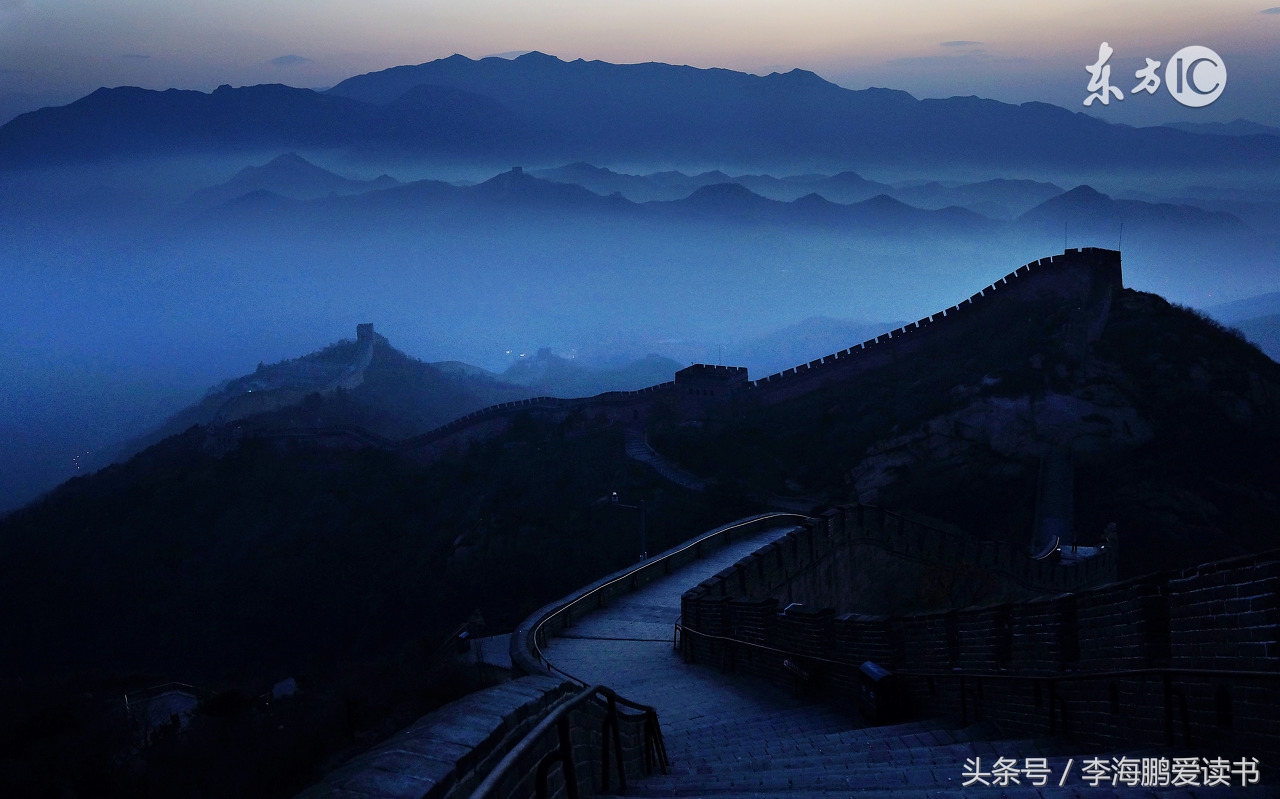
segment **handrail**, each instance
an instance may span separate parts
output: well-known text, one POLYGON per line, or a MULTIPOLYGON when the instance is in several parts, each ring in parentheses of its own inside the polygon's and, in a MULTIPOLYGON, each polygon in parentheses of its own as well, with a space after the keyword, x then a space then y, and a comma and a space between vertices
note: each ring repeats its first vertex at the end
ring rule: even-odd
POLYGON ((556 667, 545 658, 539 645, 539 639, 546 624, 584 602, 598 597, 602 592, 619 583, 633 578, 642 571, 658 567, 671 559, 703 544, 709 540, 722 536, 736 529, 770 519, 783 518, 807 519, 812 518, 801 514, 782 512, 772 512, 749 517, 712 530, 640 563, 626 568, 570 596, 544 607, 530 617, 538 619, 529 630, 517 629, 511 640, 511 653, 513 662, 522 661, 526 651, 533 656, 535 665, 543 670, 555 672, 581 685, 586 685, 586 682, 556 667))
MULTIPOLYGON (((566 797, 576 799, 578 793, 567 714, 602 695, 607 706, 606 718, 602 730, 602 790, 607 789, 611 741, 621 789, 625 791, 626 777, 622 762, 621 738, 617 727, 618 718, 628 718, 617 709, 621 706, 639 711, 644 719, 643 747, 646 774, 657 768, 666 773, 669 763, 655 709, 620 696, 608 687, 593 685, 559 706, 518 742, 489 774, 472 795, 472 799, 492 797, 506 774, 516 767, 554 727, 559 741, 555 749, 540 757, 534 776, 537 797, 546 796, 550 769, 559 761, 566 780, 566 797)), ((537 611, 516 629, 511 638, 510 651, 514 667, 529 673, 559 674, 582 686, 588 683, 550 663, 540 649, 539 640, 547 623, 573 610, 582 603, 601 596, 607 590, 648 570, 669 567, 670 560, 717 537, 725 537, 734 530, 753 524, 786 518, 808 519, 800 514, 775 512, 756 515, 725 525, 672 548, 655 557, 630 566, 537 611)))
POLYGON ((595 685, 581 691, 572 698, 559 705, 513 747, 470 795, 470 799, 492 799, 503 779, 533 752, 540 739, 554 728, 557 734, 557 748, 541 757, 535 775, 535 795, 542 798, 548 795, 547 785, 550 767, 560 761, 565 781, 565 792, 568 799, 578 799, 578 787, 568 724, 568 714, 603 696, 607 709, 602 729, 601 770, 601 791, 607 791, 609 787, 610 754, 615 758, 620 790, 626 791, 626 775, 623 762, 620 732, 617 725, 619 718, 644 718, 644 762, 646 775, 657 768, 664 774, 668 773, 669 762, 654 708, 625 699, 606 686, 595 685), (639 716, 627 716, 616 709, 619 704, 643 711, 639 716))

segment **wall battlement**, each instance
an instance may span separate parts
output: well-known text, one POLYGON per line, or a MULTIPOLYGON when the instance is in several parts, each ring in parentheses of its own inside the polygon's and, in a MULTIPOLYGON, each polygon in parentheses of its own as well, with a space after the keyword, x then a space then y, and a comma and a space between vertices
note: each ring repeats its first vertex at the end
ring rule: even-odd
POLYGON ((1078 248, 1024 265, 954 306, 846 349, 751 382, 746 387, 766 402, 778 401, 812 390, 814 380, 842 379, 889 362, 893 358, 919 349, 939 339, 940 334, 950 335, 970 328, 981 321, 982 311, 1002 305, 1047 297, 1076 302, 1085 313, 1085 327, 1081 335, 1087 342, 1096 339, 1105 324, 1112 296, 1123 288, 1121 255, 1118 251, 1095 248, 1078 248))

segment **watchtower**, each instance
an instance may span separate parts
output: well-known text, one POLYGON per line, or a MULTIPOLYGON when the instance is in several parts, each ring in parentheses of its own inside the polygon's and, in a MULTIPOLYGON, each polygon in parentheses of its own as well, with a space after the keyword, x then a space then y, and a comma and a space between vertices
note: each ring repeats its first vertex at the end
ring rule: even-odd
POLYGON ((682 410, 687 417, 694 418, 705 416, 709 407, 728 400, 744 388, 748 381, 748 371, 746 367, 694 364, 675 373, 676 390, 682 410))

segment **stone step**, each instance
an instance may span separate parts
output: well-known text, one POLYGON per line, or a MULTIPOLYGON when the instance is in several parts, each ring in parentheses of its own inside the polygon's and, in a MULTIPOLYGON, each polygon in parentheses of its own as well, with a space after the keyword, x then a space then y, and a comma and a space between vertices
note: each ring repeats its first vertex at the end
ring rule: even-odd
POLYGON ((840 735, 854 731, 848 722, 813 720, 794 720, 778 719, 770 722, 741 722, 737 725, 714 726, 687 733, 665 731, 664 737, 670 745, 685 743, 700 745, 707 740, 752 739, 758 737, 801 737, 812 738, 817 736, 840 735))
MULTIPOLYGON (((901 799, 910 796, 932 799, 949 799, 998 789, 1000 797, 1036 797, 1040 799, 1102 799, 1106 797, 1158 797, 1162 799, 1204 798, 1193 790, 1178 788, 1159 789, 1101 785, 1093 789, 1081 780, 1081 763, 1085 757, 1119 757, 1168 756, 1168 751, 1159 749, 1082 754, 1057 739, 1007 739, 994 741, 977 741, 973 745, 991 744, 1002 757, 1048 756, 1054 775, 1059 775, 1067 757, 1075 758, 1075 765, 1066 787, 1050 784, 1038 789, 1027 785, 962 787, 965 760, 974 754, 953 747, 931 753, 941 762, 906 763, 869 760, 854 763, 840 758, 813 758, 789 761, 713 762, 686 769, 676 766, 670 775, 656 775, 639 780, 629 787, 628 795, 652 797, 744 796, 756 799, 783 793, 788 796, 823 795, 890 795, 901 799)), ((1258 792, 1236 786, 1214 788, 1214 797, 1258 799, 1258 792)), ((994 756, 983 763, 989 769, 994 756)))
POLYGON ((848 729, 867 725, 857 717, 823 708, 800 706, 788 712, 783 709, 769 713, 764 713, 748 718, 735 717, 731 718, 702 718, 682 723, 662 722, 663 732, 668 730, 676 734, 694 734, 708 730, 735 730, 744 723, 767 723, 777 721, 783 721, 797 725, 801 723, 820 723, 820 725, 839 725, 848 729))
POLYGON ((770 722, 779 721, 797 727, 809 724, 828 727, 827 732, 857 732, 868 738, 891 737, 909 733, 935 729, 940 726, 945 726, 945 722, 938 720, 906 722, 892 725, 868 726, 858 718, 832 711, 827 713, 801 714, 798 710, 793 712, 781 711, 748 719, 724 720, 687 727, 663 727, 664 737, 675 740, 681 736, 696 736, 714 732, 718 730, 739 732, 750 729, 767 728, 770 722))
MULTIPOLYGON (((762 731, 745 728, 738 734, 700 736, 687 742, 667 741, 668 752, 673 754, 689 752, 690 756, 758 751, 768 745, 773 754, 796 753, 803 754, 817 750, 874 753, 913 751, 971 741, 981 741, 1001 737, 988 727, 981 725, 972 725, 968 728, 951 730, 912 725, 895 725, 893 731, 900 734, 889 736, 883 734, 889 727, 859 729, 813 734, 769 735, 762 731), (881 734, 868 734, 869 729, 879 730, 881 734)), ((980 752, 988 748, 979 746, 980 752)))

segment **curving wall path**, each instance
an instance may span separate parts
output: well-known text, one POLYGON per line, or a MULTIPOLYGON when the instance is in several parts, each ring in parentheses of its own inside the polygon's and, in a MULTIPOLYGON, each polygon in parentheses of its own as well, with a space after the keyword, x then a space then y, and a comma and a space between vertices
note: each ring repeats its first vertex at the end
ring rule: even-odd
MULTIPOLYGON (((1213 723, 1186 711, 1200 701, 1199 688, 1175 686, 1186 736, 1175 750, 1152 743, 1141 749, 1114 749, 1124 743, 1072 743, 1061 692, 1082 675, 1043 676, 1054 664, 1041 662, 1034 695, 1017 674, 989 674, 967 656, 993 643, 989 634, 961 647, 962 672, 903 673, 922 720, 872 726, 822 687, 823 657, 766 647, 710 640, 686 624, 679 646, 673 638, 682 604, 748 574, 768 579, 758 565, 802 531, 821 529, 819 520, 788 514, 765 514, 725 526, 573 593, 533 614, 512 634, 511 659, 523 677, 446 706, 304 792, 305 799, 388 799, 395 797, 506 799, 535 796, 538 774, 547 777, 548 796, 611 794, 662 797, 878 796, 896 799, 1000 796, 1004 799, 1096 799, 1103 796, 1190 799, 1267 796, 1276 785, 1275 763, 1261 750, 1259 786, 1220 785, 1207 792, 1184 786, 1090 785, 1081 777, 1085 761, 1107 764, 1176 757, 1206 759, 1256 753, 1257 735, 1191 739, 1213 723), (651 729, 641 716, 621 714, 610 736, 609 711, 617 694, 652 707, 663 732, 670 767, 642 769, 651 729), (998 758, 1005 762, 1004 783, 992 784, 998 758), (577 765, 566 781, 561 752, 577 765), (975 771, 989 784, 963 784, 975 771), (618 747, 612 764, 606 752, 612 739, 618 747), (960 694, 947 690, 959 678, 960 694), (991 720, 975 721, 984 708, 991 720)), ((1231 651, 1252 652, 1254 682, 1237 674, 1236 724, 1246 732, 1276 704, 1280 660, 1251 642, 1276 632, 1265 620, 1279 609, 1280 565, 1274 557, 1251 556, 1162 577, 1105 586, 1080 595, 1073 617, 1100 630, 1080 652, 1092 659, 1152 655, 1146 631, 1156 596, 1172 596, 1173 654, 1204 668, 1240 665, 1215 659, 1197 643, 1226 595, 1249 598, 1232 612, 1256 625, 1230 627, 1231 651)), ((1110 700, 1112 718, 1142 727, 1161 700, 1143 673, 1125 672, 1110 700)), ((904 618, 910 642, 906 656, 930 666, 937 652, 947 653, 947 613, 904 618)), ((1030 638, 1013 653, 1034 654, 1037 635, 1052 640, 1068 594, 1013 605, 1030 638)), ((1107 712, 1105 695, 1073 706, 1075 728, 1107 712)), ((972 629, 993 632, 1000 626, 990 617, 972 629)), ((802 627, 819 617, 800 611, 802 627)), ((1220 689, 1217 700, 1218 723, 1223 721, 1220 689)))

